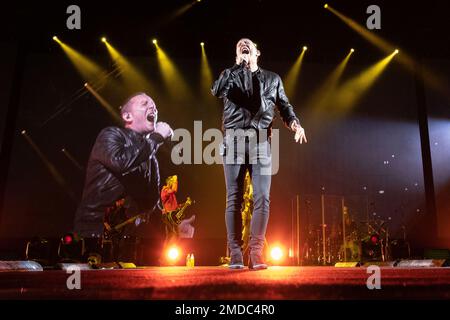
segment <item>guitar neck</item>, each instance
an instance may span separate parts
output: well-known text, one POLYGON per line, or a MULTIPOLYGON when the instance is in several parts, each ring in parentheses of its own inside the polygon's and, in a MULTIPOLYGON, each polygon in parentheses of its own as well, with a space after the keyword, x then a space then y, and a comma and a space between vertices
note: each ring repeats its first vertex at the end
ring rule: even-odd
POLYGON ((136 216, 135 216, 127 220, 122 223, 119 224, 114 227, 117 230, 121 229, 123 227, 128 224, 133 222, 142 215, 138 215, 136 216))
POLYGON ((185 204, 182 209, 181 209, 177 212, 175 216, 176 216, 177 219, 179 219, 183 214, 188 205, 186 204, 185 204))

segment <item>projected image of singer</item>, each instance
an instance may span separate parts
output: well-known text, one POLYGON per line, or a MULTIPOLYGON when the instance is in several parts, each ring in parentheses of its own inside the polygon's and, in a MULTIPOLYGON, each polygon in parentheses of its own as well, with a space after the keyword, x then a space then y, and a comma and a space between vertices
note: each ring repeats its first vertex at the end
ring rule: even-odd
POLYGON ((91 152, 87 167, 86 178, 82 199, 75 216, 74 231, 83 237, 92 237, 97 238, 102 236, 105 210, 113 205, 117 200, 125 198, 134 205, 137 213, 154 210, 159 200, 159 170, 156 155, 159 146, 174 133, 167 123, 157 121, 158 112, 154 102, 146 93, 137 93, 130 97, 121 108, 121 117, 123 121, 123 127, 108 127, 102 130, 98 136, 91 152))
POLYGON ((236 62, 234 66, 223 71, 212 87, 212 94, 223 99, 224 104, 223 117, 224 142, 222 150, 227 195, 225 217, 227 233, 227 240, 230 253, 230 262, 229 267, 233 269, 240 269, 244 267, 242 249, 242 228, 241 207, 243 200, 244 181, 246 170, 250 173, 253 186, 254 207, 250 226, 249 255, 249 268, 254 269, 267 269, 263 249, 265 241, 265 236, 269 215, 269 199, 271 180, 271 175, 266 173, 267 166, 271 167, 270 135, 273 119, 275 115, 275 106, 277 106, 282 119, 286 126, 295 133, 294 138, 297 143, 307 142, 305 133, 286 96, 281 79, 277 74, 263 69, 258 66, 258 58, 261 53, 250 39, 240 39, 236 46, 236 62), (238 137, 228 135, 229 129, 242 129, 249 132, 248 137, 257 132, 258 142, 251 145, 245 136, 243 141, 245 148, 234 147, 243 140, 238 137), (261 140, 259 132, 266 130, 266 140, 261 140), (258 155, 256 163, 250 159, 254 154, 258 155), (231 158, 239 161, 228 161, 230 157, 228 153, 234 153, 231 158))

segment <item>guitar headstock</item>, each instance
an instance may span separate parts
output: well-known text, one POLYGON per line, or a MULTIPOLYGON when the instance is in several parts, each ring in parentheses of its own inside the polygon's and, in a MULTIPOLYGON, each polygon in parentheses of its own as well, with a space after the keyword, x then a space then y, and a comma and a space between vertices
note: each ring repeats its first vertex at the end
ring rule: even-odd
POLYGON ((192 200, 189 196, 188 198, 187 196, 186 205, 191 205, 193 201, 192 200))

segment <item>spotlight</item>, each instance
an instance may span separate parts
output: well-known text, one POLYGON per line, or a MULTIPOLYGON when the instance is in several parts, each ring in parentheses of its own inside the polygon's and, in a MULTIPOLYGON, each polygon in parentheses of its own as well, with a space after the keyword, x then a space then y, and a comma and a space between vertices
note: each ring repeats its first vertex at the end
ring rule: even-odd
POLYGON ((60 262, 81 262, 83 258, 84 250, 84 239, 81 239, 72 233, 66 233, 61 237, 58 249, 58 255, 60 262))
POLYGON ((72 244, 74 240, 74 238, 72 234, 67 234, 63 236, 62 239, 63 244, 68 245, 72 244))
POLYGON ((154 45, 157 45, 157 39, 153 39, 152 42, 154 45))
POLYGON ((26 130, 22 130, 21 133, 23 135, 27 134, 26 133, 26 130))
POLYGON ((170 247, 167 252, 167 257, 170 262, 174 263, 179 259, 180 255, 180 251, 177 247, 173 246, 174 247, 170 247))
POLYGON ((61 150, 63 153, 66 152, 65 148, 61 148, 63 149, 61 150))
POLYGON ((303 51, 306 51, 308 49, 307 46, 303 46, 303 51))
POLYGON ((53 36, 53 38, 51 38, 55 41, 58 41, 58 37, 57 36, 53 36))
POLYGON ((325 4, 324 7, 326 10, 328 8, 328 4, 325 4))
POLYGON ((371 236, 361 241, 361 260, 366 262, 367 261, 381 261, 382 259, 382 250, 381 239, 379 235, 377 234, 371 234, 371 236))
POLYGON ((85 82, 84 87, 88 87, 88 83, 86 83, 85 82))
POLYGON ((397 48, 394 52, 394 54, 398 54, 399 52, 399 50, 397 48))
POLYGON ((102 37, 101 40, 103 43, 106 43, 107 41, 106 37, 102 37))
POLYGON ((373 234, 372 236, 371 234, 370 241, 373 245, 377 245, 379 241, 379 237, 378 234, 373 234))
POLYGON ((206 43, 202 42, 199 44, 203 47, 205 44, 206 43))
POLYGON ((272 248, 270 254, 273 261, 277 261, 278 262, 282 259, 283 255, 283 251, 282 250, 279 246, 276 246, 272 248))
POLYGON ((350 50, 351 54, 352 53, 355 51, 352 47, 350 50))

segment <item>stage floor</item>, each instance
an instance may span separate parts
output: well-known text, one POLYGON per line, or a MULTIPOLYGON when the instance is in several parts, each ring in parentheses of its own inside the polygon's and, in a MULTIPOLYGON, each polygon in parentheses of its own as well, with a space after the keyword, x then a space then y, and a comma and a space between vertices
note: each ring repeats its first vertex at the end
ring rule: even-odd
POLYGON ((290 300, 309 299, 450 299, 450 268, 399 268, 381 267, 381 290, 369 290, 366 285, 369 275, 366 268, 304 267, 271 267, 267 270, 260 271, 242 270, 230 270, 225 267, 152 267, 139 269, 94 270, 81 271, 81 290, 67 290, 66 281, 70 275, 61 270, 29 272, 0 272, 0 299, 150 299, 191 300, 203 299, 208 300, 217 299, 221 300, 274 299, 290 300))

